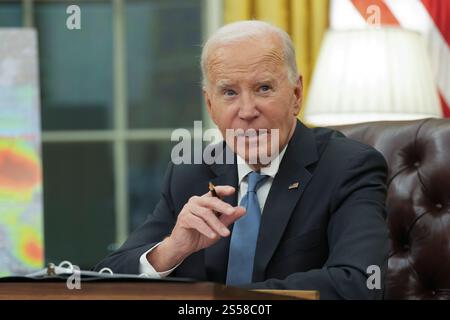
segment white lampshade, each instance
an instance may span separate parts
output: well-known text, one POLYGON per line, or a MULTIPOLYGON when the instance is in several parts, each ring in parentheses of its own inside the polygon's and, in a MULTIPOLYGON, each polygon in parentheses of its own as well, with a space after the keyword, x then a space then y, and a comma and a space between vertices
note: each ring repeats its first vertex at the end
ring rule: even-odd
POLYGON ((328 31, 325 36, 320 54, 318 58, 307 99, 304 116, 305 122, 314 125, 333 125, 384 120, 410 120, 428 117, 438 117, 442 115, 436 86, 433 79, 425 44, 421 35, 415 32, 399 28, 371 28, 363 30, 339 31, 328 31))

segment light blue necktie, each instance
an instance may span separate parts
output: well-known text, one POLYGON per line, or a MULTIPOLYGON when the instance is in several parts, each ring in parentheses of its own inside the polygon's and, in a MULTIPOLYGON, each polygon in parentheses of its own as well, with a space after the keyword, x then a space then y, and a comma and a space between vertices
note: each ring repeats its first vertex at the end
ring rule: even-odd
POLYGON ((246 194, 242 199, 240 205, 246 208, 246 214, 235 222, 232 232, 229 255, 227 274, 227 285, 238 285, 252 282, 252 278, 255 252, 261 216, 261 212, 256 192, 261 183, 267 176, 261 175, 257 172, 251 172, 248 176, 248 190, 246 194))

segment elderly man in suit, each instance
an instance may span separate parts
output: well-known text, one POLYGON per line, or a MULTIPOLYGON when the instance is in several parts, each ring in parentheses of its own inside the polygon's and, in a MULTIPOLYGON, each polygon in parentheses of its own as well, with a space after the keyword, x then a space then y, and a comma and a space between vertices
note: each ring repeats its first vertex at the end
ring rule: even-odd
POLYGON ((203 48, 201 65, 204 79, 203 93, 209 114, 225 138, 216 157, 220 157, 227 151, 232 151, 234 163, 169 164, 159 203, 143 225, 132 233, 122 247, 97 265, 96 269, 107 267, 119 273, 144 273, 158 277, 185 277, 249 288, 319 290, 322 299, 369 299, 382 297, 382 286, 368 286, 371 274, 367 270, 380 270, 378 282, 382 284, 388 255, 388 234, 385 218, 386 177, 387 171, 386 162, 380 153, 368 146, 348 139, 338 132, 323 128, 309 129, 297 120, 302 98, 302 79, 297 70, 294 50, 290 37, 283 31, 262 21, 243 21, 224 26, 209 39, 203 48), (250 154, 258 154, 263 148, 272 160, 264 164, 259 157, 250 160, 250 154), (209 181, 216 185, 215 194, 208 190, 209 181), (227 134, 227 129, 240 134, 227 134), (237 138, 243 139, 244 143, 236 143, 237 138))

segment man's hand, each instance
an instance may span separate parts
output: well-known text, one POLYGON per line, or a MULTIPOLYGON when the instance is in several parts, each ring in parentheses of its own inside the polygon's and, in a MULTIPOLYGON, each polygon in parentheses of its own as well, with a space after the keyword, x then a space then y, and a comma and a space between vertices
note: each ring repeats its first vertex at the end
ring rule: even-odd
MULTIPOLYGON (((201 196, 194 196, 189 199, 178 216, 176 224, 170 236, 165 239, 161 244, 147 255, 147 259, 156 271, 160 271, 169 270, 188 256, 195 252, 208 247, 215 243, 222 237, 226 237, 230 235, 228 226, 245 214, 245 208, 241 207, 234 207, 218 198, 212 196, 209 192, 201 196)), ((216 186, 215 189, 218 196, 222 198, 234 194, 235 190, 232 186, 216 186)))

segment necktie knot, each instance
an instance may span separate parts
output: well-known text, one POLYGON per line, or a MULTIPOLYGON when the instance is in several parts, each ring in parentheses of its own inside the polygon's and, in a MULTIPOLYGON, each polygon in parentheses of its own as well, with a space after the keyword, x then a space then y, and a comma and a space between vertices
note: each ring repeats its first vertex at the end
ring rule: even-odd
POLYGON ((248 178, 248 192, 256 192, 257 188, 260 186, 261 182, 267 178, 269 177, 266 175, 261 175, 260 173, 253 171, 249 173, 248 178))

